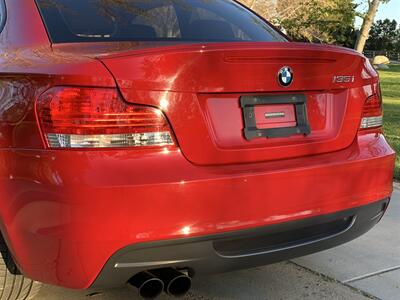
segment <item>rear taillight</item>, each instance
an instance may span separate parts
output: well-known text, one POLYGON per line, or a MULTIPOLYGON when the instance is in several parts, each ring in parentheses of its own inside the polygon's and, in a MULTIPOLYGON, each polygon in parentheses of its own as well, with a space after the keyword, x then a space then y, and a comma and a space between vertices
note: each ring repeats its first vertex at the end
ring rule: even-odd
POLYGON ((55 87, 42 94, 36 104, 36 110, 37 118, 47 146, 51 148, 105 148, 174 146, 174 142, 169 124, 161 110, 151 107, 139 105, 131 105, 124 102, 115 89, 97 88, 55 87))
POLYGON ((378 128, 382 127, 383 123, 383 115, 382 98, 380 89, 379 87, 377 93, 373 94, 372 96, 368 97, 364 105, 363 109, 361 122, 360 129, 365 129, 378 128))

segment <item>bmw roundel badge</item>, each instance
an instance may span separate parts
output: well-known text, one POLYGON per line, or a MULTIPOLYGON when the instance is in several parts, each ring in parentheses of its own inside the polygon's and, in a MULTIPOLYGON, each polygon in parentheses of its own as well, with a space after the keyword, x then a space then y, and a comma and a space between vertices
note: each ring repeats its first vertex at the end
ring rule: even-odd
POLYGON ((280 85, 284 87, 287 87, 291 85, 293 81, 294 77, 292 69, 290 67, 284 66, 286 67, 281 68, 278 74, 278 80, 280 85))

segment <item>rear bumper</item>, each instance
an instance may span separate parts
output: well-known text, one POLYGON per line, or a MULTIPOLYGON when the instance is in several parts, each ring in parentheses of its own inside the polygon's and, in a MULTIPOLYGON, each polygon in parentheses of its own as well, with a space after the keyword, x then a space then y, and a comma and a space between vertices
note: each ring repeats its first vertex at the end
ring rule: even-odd
POLYGON ((365 233, 380 221, 389 203, 389 198, 375 203, 332 214, 258 228, 239 231, 199 237, 140 244, 126 247, 113 255, 107 263, 92 287, 111 287, 125 284, 134 274, 147 270, 169 267, 188 270, 191 275, 206 275, 265 265, 313 253, 334 247, 354 239, 365 233))
POLYGON ((111 257, 115 259, 115 253, 132 245, 142 245, 155 242, 205 237, 302 220, 349 210, 389 198, 391 194, 395 154, 382 135, 367 134, 358 137, 350 147, 338 152, 295 159, 252 164, 200 167, 189 163, 179 151, 144 152, 140 151, 71 151, 9 150, 0 151, 2 165, 0 177, 0 209, 2 232, 22 272, 35 280, 71 288, 87 288, 93 284, 111 257))

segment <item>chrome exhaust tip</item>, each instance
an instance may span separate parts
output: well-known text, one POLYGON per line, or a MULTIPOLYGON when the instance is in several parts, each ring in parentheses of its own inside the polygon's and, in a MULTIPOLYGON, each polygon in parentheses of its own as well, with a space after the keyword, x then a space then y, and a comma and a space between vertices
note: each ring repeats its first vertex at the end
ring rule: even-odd
POLYGON ((163 292, 164 288, 164 286, 163 281, 146 271, 139 273, 132 277, 128 282, 130 285, 138 289, 139 294, 142 298, 147 299, 153 299, 157 297, 163 292))
POLYGON ((153 270, 151 272, 154 276, 159 278, 163 281, 164 285, 164 291, 169 295, 176 297, 182 297, 186 295, 190 289, 192 284, 191 279, 189 276, 175 269, 171 268, 167 268, 163 269, 153 270))

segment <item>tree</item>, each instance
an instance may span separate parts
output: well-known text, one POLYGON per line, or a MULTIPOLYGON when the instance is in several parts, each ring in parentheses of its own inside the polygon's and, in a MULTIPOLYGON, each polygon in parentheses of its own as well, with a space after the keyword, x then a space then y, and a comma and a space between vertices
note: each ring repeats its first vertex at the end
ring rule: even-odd
POLYGON ((396 33, 396 36, 394 45, 395 51, 400 52, 400 25, 399 28, 396 33))
POLYGON ((252 10, 255 11, 269 21, 273 23, 277 18, 277 13, 276 9, 278 0, 238 0, 241 2, 252 10))
POLYGON ((352 47, 354 46, 355 36, 354 26, 355 14, 355 6, 352 0, 239 0, 244 4, 264 17, 274 24, 285 29, 288 34, 295 40, 306 41, 312 41, 328 43, 334 43, 352 47))
POLYGON ((277 10, 279 18, 281 24, 286 30, 290 36, 297 40, 315 41, 345 45, 351 44, 350 38, 353 34, 353 26, 355 18, 355 6, 352 0, 279 0, 277 6, 277 10))
POLYGON ((366 42, 369 36, 370 30, 374 22, 375 17, 380 4, 389 2, 391 0, 366 0, 368 5, 368 8, 366 13, 362 16, 363 18, 363 23, 361 28, 360 33, 357 39, 355 48, 358 52, 362 53, 365 47, 366 42))
POLYGON ((366 43, 367 49, 374 50, 382 50, 391 51, 395 49, 398 38, 399 31, 397 28, 397 22, 394 20, 384 19, 386 20, 379 20, 374 24, 372 26, 370 31, 369 38, 366 43))

